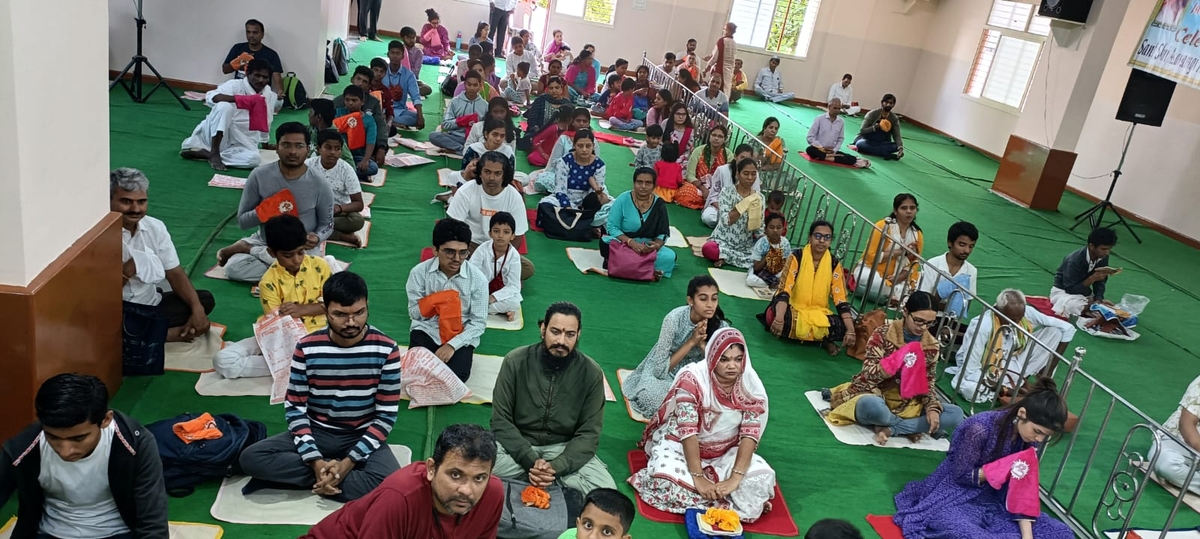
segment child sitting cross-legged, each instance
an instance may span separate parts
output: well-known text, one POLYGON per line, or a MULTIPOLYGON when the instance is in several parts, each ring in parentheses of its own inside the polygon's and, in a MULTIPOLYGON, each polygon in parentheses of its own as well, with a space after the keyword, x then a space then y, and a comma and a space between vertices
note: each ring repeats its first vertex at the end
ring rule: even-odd
POLYGON ((636 168, 646 167, 647 168, 654 168, 655 164, 660 160, 662 148, 661 146, 663 133, 661 126, 655 124, 647 127, 645 132, 646 138, 645 144, 639 149, 636 155, 635 160, 631 165, 636 168))
POLYGON ((501 84, 504 98, 511 104, 520 107, 524 107, 529 101, 530 95, 532 88, 529 78, 530 64, 527 62, 520 62, 515 72, 509 74, 501 84))
POLYGON ((595 488, 588 493, 574 528, 566 530, 558 539, 632 539, 629 531, 635 516, 635 506, 627 496, 612 488, 595 488))
POLYGON ((792 250, 789 240, 784 235, 785 220, 782 214, 767 212, 765 219, 765 235, 757 240, 751 251, 751 260, 753 264, 748 273, 746 283, 749 287, 768 288, 773 289, 777 288, 788 256, 792 250))
POLYGON ((634 94, 633 94, 636 84, 635 80, 627 78, 620 82, 620 93, 613 97, 605 113, 613 130, 633 131, 643 127, 644 122, 633 117, 634 94))
POLYGON ((362 110, 366 95, 360 87, 353 85, 348 85, 343 92, 344 108, 338 108, 333 125, 344 137, 348 145, 356 165, 356 173, 360 180, 366 179, 378 172, 378 165, 371 159, 365 159, 374 152, 374 142, 376 138, 376 124, 370 113, 362 110))
POLYGON ((660 160, 653 165, 657 176, 655 194, 668 203, 673 202, 678 189, 684 182, 682 165, 678 163, 679 150, 677 145, 672 142, 665 142, 661 147, 660 160))
POLYGON ((365 207, 360 183, 353 166, 340 159, 344 142, 337 130, 327 129, 318 132, 316 139, 317 155, 309 158, 305 164, 311 169, 321 172, 329 183, 334 198, 333 213, 334 231, 329 239, 347 243, 361 248, 361 241, 355 233, 365 227, 365 219, 362 214, 365 207))
MULTIPOLYGON (((326 314, 321 299, 324 283, 333 272, 325 259, 306 254, 307 233, 300 218, 285 214, 270 219, 260 226, 269 254, 276 260, 264 274, 259 284, 259 293, 264 317, 276 312, 301 320, 309 333, 326 327, 326 314)), ((213 359, 214 370, 224 378, 264 377, 273 375, 255 339, 251 337, 237 342, 229 342, 213 359)))
POLYGON ((515 321, 523 299, 521 293, 521 257, 516 247, 512 245, 516 227, 515 219, 509 212, 500 211, 491 216, 489 226, 489 240, 480 245, 469 259, 483 274, 485 279, 489 281, 488 314, 504 314, 509 321, 515 321))

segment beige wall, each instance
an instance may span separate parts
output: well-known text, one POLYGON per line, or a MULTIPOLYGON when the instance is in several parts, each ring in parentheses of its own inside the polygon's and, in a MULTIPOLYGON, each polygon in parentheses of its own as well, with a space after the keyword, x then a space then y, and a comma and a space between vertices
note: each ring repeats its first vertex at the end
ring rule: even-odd
MULTIPOLYGON (((233 44, 245 41, 244 21, 253 17, 263 22, 266 30, 264 42, 279 54, 285 72, 295 71, 311 95, 319 94, 324 80, 325 37, 329 31, 326 13, 335 11, 330 2, 344 4, 350 0, 205 0, 200 2, 150 1, 144 2, 144 16, 148 22, 144 35, 144 53, 164 77, 216 85, 231 78, 221 72, 221 64, 233 44)), ((132 0, 108 0, 108 68, 114 70, 122 70, 136 50, 135 7, 132 0)))
MULTIPOLYGON (((1195 217, 1194 204, 1200 197, 1200 185, 1196 173, 1200 165, 1200 91, 1179 84, 1173 96, 1163 127, 1137 126, 1113 199, 1115 204, 1193 238, 1200 239, 1200 220, 1195 217)), ((1077 149, 1078 156, 1069 185, 1102 198, 1109 187, 1109 178, 1085 179, 1080 178, 1105 174, 1116 168, 1128 123, 1115 121, 1115 114, 1131 69, 1127 64, 1155 5, 1155 0, 1132 0, 1101 79, 1100 85, 1089 111, 1077 149)))
POLYGON ((8 96, 0 106, 0 120, 6 128, 0 134, 0 157, 7 166, 6 174, 0 176, 0 225, 7 232, 0 237, 0 284, 25 286, 108 212, 107 181, 109 165, 109 137, 89 137, 87 144, 73 144, 66 163, 63 159, 64 137, 71 137, 58 126, 70 126, 70 133, 108 133, 109 117, 104 48, 95 45, 104 42, 108 14, 103 3, 81 1, 45 0, 36 2, 7 2, 0 6, 0 27, 7 29, 0 37, 0 92, 8 96), (46 58, 71 58, 73 83, 62 84, 62 71, 47 68, 46 58), (44 26, 27 22, 54 20, 55 39, 47 39, 44 26), (37 54, 17 53, 37 43, 37 54))

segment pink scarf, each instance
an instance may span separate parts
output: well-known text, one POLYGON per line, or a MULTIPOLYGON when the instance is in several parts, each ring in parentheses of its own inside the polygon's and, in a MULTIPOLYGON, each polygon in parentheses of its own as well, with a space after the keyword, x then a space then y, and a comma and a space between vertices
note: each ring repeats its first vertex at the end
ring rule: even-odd
POLYGON ((1002 458, 983 466, 983 472, 989 485, 998 490, 1007 482, 1006 509, 1011 513, 1036 518, 1040 516, 1039 483, 1039 463, 1035 448, 1031 448, 1002 458))
POLYGON ((249 115, 249 130, 267 133, 270 128, 267 116, 267 109, 264 96, 258 94, 253 95, 240 95, 234 96, 236 105, 236 108, 247 110, 249 115))
POLYGON ((906 345, 884 359, 880 363, 881 368, 890 375, 895 375, 898 371, 901 377, 900 384, 901 398, 910 399, 916 396, 927 394, 929 390, 925 356, 924 352, 921 348, 921 342, 917 341, 906 345))

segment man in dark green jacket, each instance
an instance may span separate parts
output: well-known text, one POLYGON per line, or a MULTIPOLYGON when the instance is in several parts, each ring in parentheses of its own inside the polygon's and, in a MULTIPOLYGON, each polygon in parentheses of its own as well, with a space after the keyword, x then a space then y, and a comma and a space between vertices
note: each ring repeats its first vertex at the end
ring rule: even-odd
POLYGON ((540 324, 542 342, 516 349, 506 355, 495 384, 491 428, 496 437, 498 452, 492 473, 500 478, 526 480, 535 486, 546 487, 556 482, 585 494, 599 487, 615 488, 615 484, 604 463, 595 456, 603 424, 603 409, 605 402, 603 372, 595 361, 576 350, 581 328, 581 313, 575 305, 567 302, 551 304, 540 324))

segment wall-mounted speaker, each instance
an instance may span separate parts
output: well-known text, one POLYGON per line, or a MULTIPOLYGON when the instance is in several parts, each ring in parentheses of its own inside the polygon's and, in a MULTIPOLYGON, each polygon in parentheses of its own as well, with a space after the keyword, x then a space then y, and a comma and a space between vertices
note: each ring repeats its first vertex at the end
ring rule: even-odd
POLYGON ((1175 82, 1136 68, 1132 70, 1116 115, 1117 120, 1152 126, 1161 126, 1163 122, 1176 85, 1175 82))
POLYGON ((1092 4, 1092 0, 1040 0, 1038 15, 1051 18, 1069 21, 1081 24, 1086 23, 1090 10, 1092 4))

